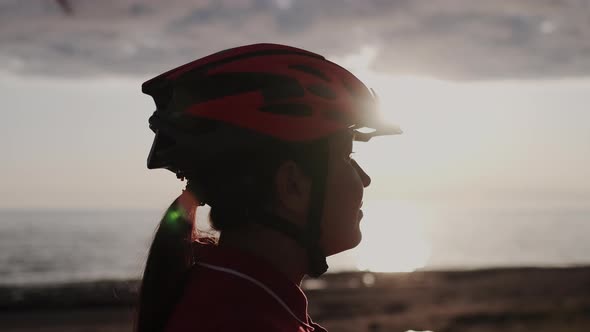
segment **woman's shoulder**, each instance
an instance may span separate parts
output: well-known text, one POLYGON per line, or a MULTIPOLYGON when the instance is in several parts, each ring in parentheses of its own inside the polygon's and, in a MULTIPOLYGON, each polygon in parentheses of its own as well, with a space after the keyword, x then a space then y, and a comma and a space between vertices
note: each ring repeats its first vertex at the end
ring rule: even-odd
MULTIPOLYGON (((228 330, 269 331, 311 331, 310 327, 302 313, 296 314, 297 310, 289 306, 289 301, 285 301, 263 283, 258 280, 236 270, 219 268, 221 266, 208 266, 197 264, 189 271, 188 278, 183 295, 171 317, 168 331, 182 331, 186 326, 199 327, 199 331, 224 331, 228 330)), ((316 328, 318 332, 323 330, 316 328)))
POLYGON ((267 263, 234 248, 221 248, 212 244, 198 243, 199 249, 195 252, 196 264, 189 270, 182 297, 172 315, 170 325, 181 331, 186 324, 197 326, 204 331, 210 330, 223 331, 239 327, 243 331, 247 325, 246 330, 283 331, 312 331, 313 327, 308 320, 307 309, 307 300, 301 289, 284 275, 274 270, 267 263), (203 327, 201 323, 206 324, 210 329, 203 327))
POLYGON ((227 272, 209 268, 197 264, 191 268, 185 289, 186 295, 197 295, 201 294, 209 298, 215 298, 221 300, 230 300, 243 298, 259 294, 261 290, 248 280, 227 272))
POLYGON ((265 331, 285 331, 287 326, 293 331, 297 331, 299 325, 284 313, 272 297, 268 296, 265 292, 246 280, 218 271, 197 266, 192 268, 182 297, 171 316, 168 326, 168 331, 180 331, 198 328, 199 331, 228 331, 232 330, 265 331))

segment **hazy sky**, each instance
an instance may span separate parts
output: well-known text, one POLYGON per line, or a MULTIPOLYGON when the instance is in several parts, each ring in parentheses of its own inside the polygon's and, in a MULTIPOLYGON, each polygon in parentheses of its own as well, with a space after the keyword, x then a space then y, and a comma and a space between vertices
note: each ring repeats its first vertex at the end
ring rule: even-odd
POLYGON ((154 107, 150 98, 140 93, 140 84, 154 74, 223 48, 260 41, 286 43, 319 52, 351 69, 381 96, 384 115, 400 124, 406 134, 357 146, 358 157, 374 178, 367 197, 377 198, 487 200, 554 202, 577 205, 590 205, 590 1, 443 1, 436 7, 425 1, 282 1, 170 1, 165 6, 156 1, 73 1, 74 16, 65 16, 52 1, 0 1, 0 97, 2 101, 0 184, 0 207, 104 208, 113 207, 166 207, 182 188, 173 174, 163 170, 147 171, 145 161, 153 136, 146 123, 154 107))

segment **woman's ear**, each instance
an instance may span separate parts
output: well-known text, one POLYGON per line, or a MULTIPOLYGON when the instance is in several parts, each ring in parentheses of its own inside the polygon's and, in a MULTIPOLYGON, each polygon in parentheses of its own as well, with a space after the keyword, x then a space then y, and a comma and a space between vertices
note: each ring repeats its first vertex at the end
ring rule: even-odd
POLYGON ((277 208, 277 212, 281 216, 289 220, 298 224, 303 225, 307 216, 309 205, 311 186, 311 179, 303 173, 300 167, 294 161, 288 160, 281 163, 276 172, 275 177, 275 187, 277 208))

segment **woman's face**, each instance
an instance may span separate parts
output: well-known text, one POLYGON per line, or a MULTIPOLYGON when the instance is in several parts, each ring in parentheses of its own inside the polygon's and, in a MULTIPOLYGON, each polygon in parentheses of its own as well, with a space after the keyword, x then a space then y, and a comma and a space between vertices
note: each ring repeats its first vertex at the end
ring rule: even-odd
POLYGON ((326 197, 324 205, 323 218, 321 229, 322 235, 321 242, 322 248, 327 256, 332 255, 356 247, 360 242, 362 237, 359 226, 362 215, 361 209, 364 188, 370 184, 370 178, 351 157, 353 140, 352 131, 345 134, 336 136, 330 142, 329 170, 326 182, 326 197))

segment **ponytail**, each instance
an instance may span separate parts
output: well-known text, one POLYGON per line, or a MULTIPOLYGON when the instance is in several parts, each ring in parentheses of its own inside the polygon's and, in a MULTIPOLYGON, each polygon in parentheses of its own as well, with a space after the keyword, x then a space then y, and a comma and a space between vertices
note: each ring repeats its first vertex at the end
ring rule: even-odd
POLYGON ((182 293, 188 269, 195 263, 192 252, 192 242, 196 240, 195 217, 196 208, 200 203, 196 196, 186 188, 181 195, 170 205, 160 222, 155 233, 149 252, 140 288, 136 319, 134 327, 134 332, 159 332, 164 331, 167 321, 182 293))

